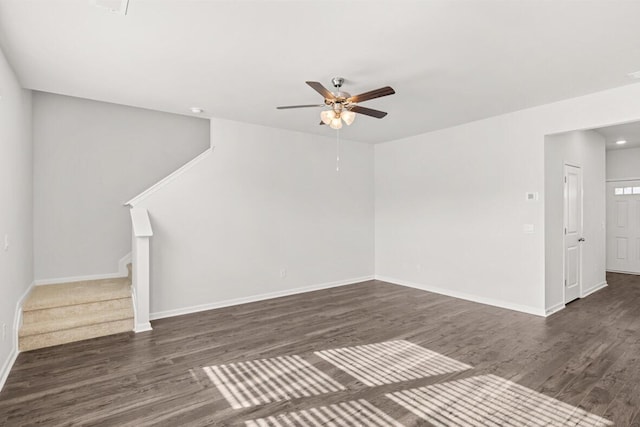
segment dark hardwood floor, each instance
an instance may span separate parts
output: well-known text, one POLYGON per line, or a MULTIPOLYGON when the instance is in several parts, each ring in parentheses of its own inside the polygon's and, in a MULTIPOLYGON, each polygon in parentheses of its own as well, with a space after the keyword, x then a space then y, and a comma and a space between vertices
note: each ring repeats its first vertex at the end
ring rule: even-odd
MULTIPOLYGON (((431 425, 384 394, 491 374, 622 425, 640 426, 640 276, 608 274, 609 287, 573 304, 546 319, 380 282, 369 282, 155 321, 152 332, 137 334, 127 333, 20 354, 0 398, 0 426, 36 425, 52 426, 65 425, 136 426, 242 425, 248 420, 342 402, 364 399, 405 426, 431 425), (340 384, 344 390, 234 410, 206 373, 204 367, 296 354, 340 384), (313 353, 317 351, 403 339, 473 368, 373 387, 367 385, 313 353)), ((474 425, 471 420, 457 425, 474 425)))

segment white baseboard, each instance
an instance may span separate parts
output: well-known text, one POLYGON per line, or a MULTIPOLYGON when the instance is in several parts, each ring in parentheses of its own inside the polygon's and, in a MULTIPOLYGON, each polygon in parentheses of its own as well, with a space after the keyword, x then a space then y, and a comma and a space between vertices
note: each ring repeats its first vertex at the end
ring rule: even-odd
POLYGON ((35 285, 38 286, 52 285, 72 282, 111 279, 126 277, 126 273, 124 276, 119 272, 113 273, 93 275, 79 276, 58 278, 48 279, 41 279, 35 280, 35 285))
POLYGON ((0 391, 2 390, 12 368, 19 354, 19 347, 18 336, 22 318, 22 308, 24 301, 36 284, 32 282, 27 288, 20 298, 16 303, 14 314, 13 328, 12 329, 13 334, 12 341, 13 345, 8 357, 0 369, 0 391))
POLYGON ((602 281, 604 282, 599 283, 588 289, 583 291, 581 298, 587 297, 588 296, 608 286, 607 281, 602 281))
POLYGON ((134 315, 134 326, 133 331, 136 333, 144 332, 153 330, 152 326, 151 326, 150 322, 144 322, 140 323, 138 322, 137 305, 137 299, 135 287, 132 286, 132 299, 134 315))
POLYGON ((559 311, 560 311, 566 307, 565 303, 559 303, 547 309, 546 308, 545 315, 547 317, 559 311))
POLYGON ((640 275, 640 273, 636 272, 623 271, 619 270, 611 270, 607 269, 606 272, 611 273, 627 274, 632 275, 640 275))
MULTIPOLYGON (((583 292, 580 298, 586 297, 608 286, 607 282, 606 281, 599 283, 594 286, 583 292)), ((547 317, 559 311, 560 311, 566 307, 565 303, 559 303, 547 309, 545 314, 547 317)))
POLYGON ((16 360, 19 353, 16 346, 14 346, 11 351, 7 359, 0 370, 0 391, 2 390, 12 368, 16 360))
POLYGON ((488 298, 451 290, 407 281, 385 276, 376 275, 376 280, 378 280, 390 283, 435 293, 474 302, 511 310, 544 317, 546 314, 544 310, 537 308, 523 305, 515 304, 509 302, 488 298))
POLYGON ((79 276, 45 279, 38 279, 34 281, 35 285, 38 286, 50 285, 74 282, 85 281, 109 279, 123 278, 128 276, 128 272, 127 265, 132 261, 132 255, 131 252, 122 257, 118 262, 118 271, 113 273, 79 276))
POLYGON ((193 313, 220 308, 260 301, 287 296, 319 290, 348 285, 354 284, 374 279, 374 276, 364 276, 362 277, 354 278, 338 281, 325 283, 280 291, 227 300, 200 305, 187 307, 176 309, 150 313, 150 319, 153 320, 193 313))
POLYGON ((130 251, 129 253, 120 259, 118 263, 118 272, 120 275, 120 277, 127 277, 129 273, 128 270, 127 265, 131 263, 132 263, 132 254, 130 251))
POLYGON ((145 323, 137 324, 138 323, 135 324, 134 331, 136 333, 144 332, 153 330, 149 321, 145 323))

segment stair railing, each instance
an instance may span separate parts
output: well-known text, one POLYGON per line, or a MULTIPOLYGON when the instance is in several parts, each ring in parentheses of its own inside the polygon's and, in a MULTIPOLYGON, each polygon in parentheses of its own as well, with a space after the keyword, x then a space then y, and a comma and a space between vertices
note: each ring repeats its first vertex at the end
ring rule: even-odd
POLYGON ((134 330, 137 333, 152 330, 150 322, 150 260, 149 241, 153 233, 147 209, 142 208, 131 208, 130 212, 132 223, 132 279, 134 306, 135 323, 134 330))

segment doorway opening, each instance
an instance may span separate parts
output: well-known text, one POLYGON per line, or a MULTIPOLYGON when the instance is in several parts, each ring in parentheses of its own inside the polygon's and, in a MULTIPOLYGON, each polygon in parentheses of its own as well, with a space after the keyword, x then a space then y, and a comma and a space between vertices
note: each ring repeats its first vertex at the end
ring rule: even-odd
POLYGON ((611 272, 640 275, 640 122, 635 122, 602 128, 595 130, 605 137, 606 141, 606 248, 606 271, 611 272))
POLYGON ((640 274, 640 121, 618 125, 545 136, 545 295, 546 313, 550 314, 563 308, 570 302, 587 296, 607 286, 606 276, 608 272, 631 274, 640 274))

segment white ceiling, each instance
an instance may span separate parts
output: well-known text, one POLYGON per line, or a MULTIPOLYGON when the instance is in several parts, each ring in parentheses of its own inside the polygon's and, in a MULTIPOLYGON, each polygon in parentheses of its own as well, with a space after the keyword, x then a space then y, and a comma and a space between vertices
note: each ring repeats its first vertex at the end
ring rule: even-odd
POLYGON ((634 122, 630 123, 594 129, 604 137, 606 142, 606 150, 612 150, 634 148, 640 147, 640 122, 634 122), (619 145, 615 143, 619 140, 626 140, 627 144, 619 145))
POLYGON ((329 87, 332 76, 341 75, 348 79, 344 89, 353 94, 391 84, 398 94, 362 104, 389 112, 386 118, 379 120, 359 115, 353 125, 340 131, 343 138, 371 142, 387 141, 635 82, 626 74, 640 69, 640 1, 492 0, 464 1, 281 1, 131 0, 127 17, 91 5, 91 0, 0 0, 0 42, 23 85, 28 88, 184 114, 193 106, 203 107, 207 115, 319 134, 333 134, 330 128, 318 126, 320 110, 275 110, 276 105, 317 103, 322 98, 303 82, 316 79, 329 87))

